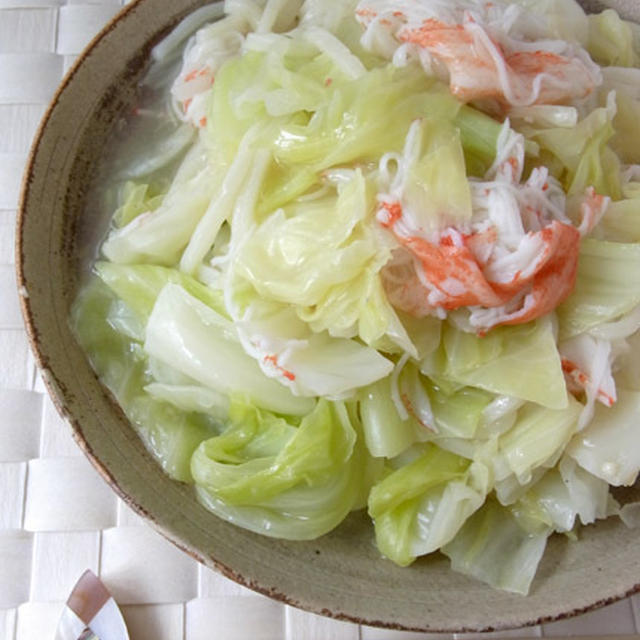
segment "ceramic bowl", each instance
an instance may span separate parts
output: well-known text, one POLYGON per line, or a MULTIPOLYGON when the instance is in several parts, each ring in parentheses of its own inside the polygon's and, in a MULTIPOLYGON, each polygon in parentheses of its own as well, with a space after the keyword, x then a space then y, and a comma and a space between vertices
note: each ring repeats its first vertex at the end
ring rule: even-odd
MULTIPOLYGON (((371 625, 430 631, 477 631, 518 627, 573 615, 640 590, 640 547, 637 534, 614 518, 582 530, 577 544, 557 535, 550 542, 528 598, 499 591, 450 571, 447 559, 436 554, 402 569, 381 558, 374 544, 371 526, 365 514, 353 514, 332 533, 312 542, 286 542, 261 537, 220 520, 198 504, 190 487, 170 480, 154 462, 123 415, 96 378, 67 325, 70 306, 76 291, 79 260, 86 248, 78 240, 78 229, 94 224, 86 204, 88 187, 100 163, 106 140, 119 115, 134 104, 137 85, 152 45, 185 15, 203 3, 199 0, 140 0, 129 5, 90 45, 64 80, 45 117, 33 147, 25 178, 17 234, 18 277, 25 323, 48 390, 80 446, 115 492, 171 541, 204 564, 254 590, 309 611, 371 625)), ((618 2, 617 7, 628 17, 640 17, 640 2, 618 2)))

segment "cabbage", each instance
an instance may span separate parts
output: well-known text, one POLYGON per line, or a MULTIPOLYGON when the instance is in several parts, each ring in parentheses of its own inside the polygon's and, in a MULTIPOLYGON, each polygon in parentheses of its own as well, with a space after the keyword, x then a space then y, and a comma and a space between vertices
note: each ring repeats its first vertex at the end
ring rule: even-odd
MULTIPOLYGON (((513 0, 518 4, 534 14, 539 21, 545 26, 545 37, 568 41, 584 46, 588 41, 590 25, 588 17, 581 6, 574 0, 513 0)), ((536 26, 528 25, 534 28, 536 26)), ((530 23, 534 21, 530 19, 530 23)))
POLYGON ((164 194, 155 192, 149 184, 137 184, 131 181, 127 181, 122 188, 122 204, 115 212, 113 216, 113 221, 116 227, 123 227, 142 214, 157 209, 164 199, 164 194))
POLYGON ((450 437, 473 438, 482 422, 484 409, 488 406, 492 399, 492 395, 477 388, 465 387, 454 392, 448 392, 440 387, 435 383, 431 381, 426 384, 432 408, 436 427, 440 436, 450 437))
MULTIPOLYGON (((498 139, 502 129, 502 125, 492 118, 468 105, 462 105, 456 115, 453 124, 459 131, 467 168, 468 175, 472 176, 483 177, 493 164, 498 146, 498 139)), ((433 117, 430 111, 428 116, 433 117)))
POLYGON ((443 323, 441 344, 437 350, 422 361, 421 370, 426 376, 435 376, 463 386, 475 387, 498 394, 513 396, 534 402, 552 409, 561 409, 567 406, 567 394, 551 321, 547 318, 528 324, 512 327, 498 327, 482 337, 460 331, 448 323, 443 323), (523 362, 527 363, 526 369, 521 366, 523 362))
MULTIPOLYGON (((616 102, 616 112, 613 122, 615 133, 609 144, 624 164, 635 164, 640 162, 640 135, 637 130, 636 124, 640 115, 640 93, 638 89, 640 85, 640 69, 636 68, 616 67, 604 67, 603 72, 603 83, 598 92, 598 99, 601 106, 605 106, 611 92, 615 90, 616 102)), ((623 185, 623 192, 627 186, 623 185)))
POLYGON ((609 241, 624 243, 625 242, 636 243, 640 243, 640 194, 635 196, 610 203, 607 208, 606 213, 601 222, 598 230, 604 234, 609 241))
POLYGON ((390 65, 375 69, 361 78, 344 84, 331 85, 325 105, 316 111, 307 122, 295 122, 282 126, 274 144, 276 158, 287 165, 300 164, 311 166, 315 171, 321 171, 329 167, 357 161, 376 160, 386 152, 393 150, 399 151, 412 122, 426 115, 435 121, 452 122, 460 131, 461 142, 471 171, 483 173, 493 161, 500 125, 485 115, 469 107, 465 107, 448 93, 445 86, 426 77, 420 69, 413 66, 398 68, 390 65))
POLYGON ((321 399, 298 426, 274 415, 238 401, 233 402, 230 411, 230 424, 223 433, 202 443, 193 456, 192 471, 201 498, 209 508, 222 517, 261 534, 286 539, 302 540, 315 538, 334 529, 356 505, 366 480, 364 454, 357 441, 357 434, 344 404, 327 402, 321 399))
POLYGON ((158 207, 135 217, 126 225, 111 232, 102 246, 102 253, 108 260, 118 263, 132 263, 151 262, 168 266, 176 265, 182 250, 187 244, 195 228, 219 185, 220 172, 216 166, 209 161, 204 145, 197 144, 192 147, 179 168, 167 193, 158 207))
POLYGON ((381 247, 376 234, 367 223, 371 220, 372 199, 362 172, 357 169, 347 182, 338 186, 338 192, 307 202, 297 203, 270 215, 239 248, 235 257, 234 274, 250 283, 259 298, 293 305, 298 316, 315 332, 328 331, 332 336, 349 338, 358 336, 371 346, 385 339, 411 352, 413 348, 404 328, 384 295, 378 272, 389 258, 389 252, 381 247))
POLYGON ((126 404, 126 414, 146 447, 169 476, 176 480, 189 483, 193 482, 190 466, 193 453, 201 443, 219 431, 221 414, 210 416, 198 411, 186 411, 145 393, 136 393, 135 397, 131 397, 126 400, 118 399, 119 403, 126 404))
POLYGON ((231 287, 229 296, 237 304, 232 304, 238 335, 246 352, 255 358, 265 375, 274 378, 300 396, 316 396, 320 395, 343 398, 351 395, 358 387, 365 386, 388 375, 393 368, 393 363, 377 351, 355 340, 333 337, 326 332, 314 333, 296 314, 293 308, 255 296, 254 292, 248 290, 245 284, 231 287))
MULTIPOLYGON (((223 7, 218 4, 210 4, 197 9, 188 15, 159 43, 152 49, 151 54, 154 60, 162 60, 178 52, 180 47, 190 35, 204 24, 212 20, 220 19, 223 14, 223 7)), ((223 19, 219 21, 224 23, 224 27, 228 27, 228 19, 223 19)))
POLYGON ((637 124, 640 119, 640 100, 629 95, 623 90, 617 89, 616 94, 617 112, 613 122, 615 133, 610 142, 610 146, 624 163, 631 164, 635 164, 640 163, 640 133, 638 130, 637 124))
POLYGON ((238 323, 239 335, 246 351, 255 358, 266 375, 275 378, 301 396, 314 396, 349 397, 358 388, 372 383, 388 375, 393 368, 393 364, 376 350, 366 346, 355 340, 331 337, 327 332, 315 334, 287 308, 274 306, 271 312, 264 310, 264 305, 253 303, 248 310, 252 320, 244 320, 238 323))
POLYGON ((253 146, 258 129, 254 128, 245 133, 236 156, 225 174, 216 197, 212 199, 198 223, 180 260, 180 269, 188 273, 194 273, 214 244, 222 226, 232 215, 236 226, 238 218, 245 226, 251 224, 260 190, 270 161, 270 154, 265 150, 254 151, 253 146), (239 195, 243 186, 245 190, 239 195))
MULTIPOLYGON (((441 337, 441 328, 442 322, 438 319, 431 316, 427 316, 423 318, 418 318, 401 311, 397 311, 397 315, 412 344, 416 350, 418 359, 422 360, 438 348, 441 337)), ((411 353, 409 349, 405 350, 411 353)))
POLYGON ((244 394, 259 407, 285 414, 304 415, 312 408, 314 402, 307 398, 296 398, 286 387, 264 375, 255 360, 246 354, 239 342, 237 331, 231 322, 175 284, 167 284, 159 295, 147 324, 144 348, 147 353, 197 381, 204 386, 226 394, 233 393, 244 394))
MULTIPOLYGON (((126 305, 137 317, 143 330, 159 294, 167 283, 178 284, 190 294, 222 315, 227 315, 221 293, 204 285, 193 278, 177 270, 155 265, 121 265, 99 260, 94 267, 94 271, 100 278, 126 305)), ((144 340, 144 333, 140 339, 144 340)))
POLYGON ((538 467, 532 471, 529 481, 521 484, 518 478, 513 474, 509 475, 501 480, 496 480, 495 485, 495 496, 502 506, 510 506, 516 503, 524 497, 530 489, 539 483, 542 478, 547 476, 550 470, 546 467, 538 467))
POLYGON ((279 359, 280 366, 291 372, 295 378, 293 388, 298 390, 299 395, 323 396, 332 397, 347 395, 359 388, 383 378, 390 373, 393 367, 391 362, 373 349, 365 347, 356 341, 337 338, 332 338, 327 334, 314 334, 308 340, 306 345, 298 349, 294 348, 287 354, 279 359))
POLYGON ((294 123, 282 127, 275 141, 275 156, 286 164, 306 163, 318 171, 334 166, 360 160, 374 160, 390 150, 401 150, 398 146, 405 138, 410 125, 414 120, 425 114, 435 118, 453 119, 461 105, 448 93, 444 87, 425 77, 421 70, 414 67, 398 69, 390 65, 384 68, 375 69, 361 78, 336 87, 330 86, 326 103, 314 113, 312 118, 305 124, 294 123))
MULTIPOLYGON (((408 353, 412 356, 418 357, 418 352, 404 325, 391 305, 385 293, 379 274, 373 275, 372 271, 368 271, 365 283, 360 289, 361 301, 358 322, 358 336, 367 344, 381 351, 389 353, 408 353)), ((310 326, 314 327, 311 319, 310 326)), ((305 315, 299 314, 304 319, 305 315)), ((331 328, 335 327, 335 323, 331 328)))
POLYGON ((620 174, 620 162, 608 144, 615 132, 612 122, 616 113, 615 103, 609 99, 607 106, 595 109, 574 127, 560 127, 538 130, 530 134, 529 138, 541 146, 542 152, 540 157, 543 162, 552 165, 559 163, 560 170, 556 170, 556 177, 560 180, 569 195, 582 195, 587 187, 594 187, 597 193, 619 199, 621 195, 620 174))
POLYGON ((287 210, 280 210, 268 217, 242 245, 236 258, 238 273, 250 282, 261 297, 304 307, 311 307, 321 303, 332 286, 343 284, 359 276, 369 265, 378 264, 378 269, 387 261, 388 253, 377 255, 379 248, 374 236, 363 224, 370 208, 371 203, 366 191, 366 184, 361 172, 357 171, 349 182, 339 190, 337 197, 331 196, 298 205, 294 215, 287 215, 287 210))
POLYGON ((483 420, 483 412, 493 398, 491 394, 473 387, 463 387, 438 379, 429 379, 422 375, 415 364, 411 363, 404 366, 399 376, 399 393, 406 411, 422 423, 422 433, 428 433, 439 442, 439 438, 473 438, 483 420))
POLYGON ((185 412, 196 412, 210 414, 222 421, 227 418, 229 403, 228 397, 211 389, 194 384, 170 384, 154 382, 146 385, 144 389, 149 395, 158 400, 163 400, 185 412))
POLYGON ((365 75, 367 71, 361 60, 351 52, 347 46, 327 30, 318 26, 308 26, 302 33, 304 39, 312 43, 319 51, 327 56, 345 76, 351 79, 358 79, 365 75))
POLYGON ((573 337, 598 325, 616 319, 630 311, 640 303, 640 244, 608 242, 588 238, 582 240, 576 285, 572 294, 558 309, 561 339, 573 337))
POLYGON ((295 200, 314 188, 320 187, 320 176, 314 171, 306 167, 289 167, 273 162, 270 166, 264 181, 260 199, 256 208, 256 218, 263 221, 269 214, 295 200))
POLYGON ((596 406, 594 418, 585 430, 576 435, 567 448, 567 453, 582 467, 595 476, 614 486, 630 486, 634 484, 640 470, 640 452, 637 446, 637 417, 640 411, 640 393, 634 391, 618 390, 618 400, 610 409, 600 405, 596 406))
MULTIPOLYGON (((328 77, 331 85, 339 85, 349 80, 326 54, 319 54, 316 48, 309 43, 280 36, 272 36, 267 51, 249 50, 241 57, 230 60, 223 65, 217 74, 208 119, 208 133, 216 147, 222 151, 228 162, 232 161, 242 138, 256 122, 265 121, 272 115, 275 126, 265 130, 263 140, 267 143, 277 137, 279 126, 307 121, 309 112, 314 112, 324 107, 335 89, 327 86, 328 77)), ((252 40, 248 39, 248 46, 252 47, 252 40)))
POLYGON ((620 18, 616 11, 608 9, 598 14, 593 14, 588 17, 589 23, 589 33, 587 45, 587 49, 592 58, 600 65, 609 66, 635 67, 640 64, 640 58, 634 46, 634 35, 632 25, 620 18))
POLYGON ((347 20, 353 24, 355 23, 354 14, 357 2, 354 0, 305 0, 300 11, 301 21, 301 25, 312 24, 320 26, 334 33, 344 28, 344 24, 347 20))
POLYGON ((416 556, 430 553, 450 541, 456 534, 466 519, 484 502, 489 486, 488 470, 482 465, 468 461, 428 443, 420 457, 388 475, 372 488, 369 498, 369 513, 374 521, 377 545, 382 553, 397 564, 406 566, 415 560, 416 556))
POLYGON ((573 530, 578 520, 585 526, 613 514, 616 510, 615 503, 609 493, 609 486, 606 482, 584 470, 570 458, 565 455, 556 468, 552 469, 523 496, 520 503, 528 505, 530 510, 544 508, 555 531, 560 532, 568 532, 573 530))
POLYGON ((118 301, 101 280, 93 276, 75 301, 72 311, 72 327, 81 346, 90 356, 91 363, 103 382, 113 394, 147 448, 169 476, 177 480, 188 482, 192 481, 190 469, 191 456, 198 445, 216 432, 219 424, 216 419, 198 412, 195 407, 178 409, 159 398, 147 394, 144 388, 153 381, 148 369, 147 355, 136 342, 111 327, 104 319, 113 314, 114 303, 118 301))
POLYGON ((135 370, 139 373, 139 360, 145 360, 139 349, 131 349, 133 339, 116 331, 105 319, 113 315, 113 307, 117 300, 111 291, 97 277, 91 277, 81 290, 72 307, 71 322, 75 335, 83 349, 90 355, 92 365, 106 386, 112 390, 116 396, 121 395, 117 390, 122 386, 126 391, 126 381, 131 371, 135 370))
POLYGON ((443 547, 442 552, 451 559, 451 569, 480 580, 496 588, 525 595, 527 594, 539 563, 545 550, 547 538, 551 532, 551 527, 543 521, 536 522, 519 518, 515 507, 502 507, 489 497, 481 509, 469 518, 453 541, 443 547))
MULTIPOLYGON (((494 463, 498 469, 503 460, 510 473, 514 473, 521 485, 530 481, 533 470, 541 466, 553 466, 577 429, 577 421, 583 406, 569 395, 569 406, 564 409, 549 409, 528 403, 519 411, 515 425, 498 439, 498 455, 494 463)), ((503 479, 503 475, 497 469, 496 478, 503 479)))
POLYGON ((361 417, 365 443, 372 456, 392 458, 400 454, 413 444, 424 438, 424 429, 414 418, 401 419, 392 400, 391 381, 388 377, 359 390, 361 417))
POLYGON ((400 192, 404 218, 411 218, 412 227, 426 231, 436 231, 450 225, 461 225, 470 220, 472 215, 471 192, 466 173, 465 161, 459 132, 448 123, 440 120, 422 119, 411 124, 403 153, 403 165, 400 171, 401 179, 391 188, 400 192))

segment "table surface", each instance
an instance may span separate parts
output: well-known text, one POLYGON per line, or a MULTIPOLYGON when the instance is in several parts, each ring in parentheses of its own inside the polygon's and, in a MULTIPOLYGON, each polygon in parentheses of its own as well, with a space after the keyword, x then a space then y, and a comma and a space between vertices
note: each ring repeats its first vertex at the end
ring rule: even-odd
MULTIPOLYGON (((315 616, 262 597, 202 567, 154 532, 113 494, 83 456, 47 396, 33 360, 22 325, 15 285, 13 236, 20 180, 32 137, 57 84, 89 39, 121 8, 120 0, 0 0, 0 640, 47 640, 52 638, 63 603, 76 580, 87 567, 99 574, 122 607, 133 640, 151 638, 159 640, 203 640, 213 633, 224 640, 256 639, 317 640, 381 640, 454 637, 379 630, 315 616)), ((485 637, 532 637, 574 635, 625 635, 640 631, 640 595, 581 617, 553 624, 495 634, 475 634, 485 637)))

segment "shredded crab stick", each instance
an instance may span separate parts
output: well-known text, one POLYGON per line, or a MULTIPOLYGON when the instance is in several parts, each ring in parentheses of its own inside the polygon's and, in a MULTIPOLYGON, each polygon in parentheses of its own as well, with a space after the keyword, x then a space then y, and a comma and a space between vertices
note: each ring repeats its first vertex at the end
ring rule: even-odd
POLYGON ((430 73, 445 68, 448 73, 451 91, 462 100, 492 98, 507 106, 522 107, 537 104, 560 104, 589 95, 601 82, 601 72, 581 47, 556 40, 537 40, 536 35, 522 32, 518 20, 520 8, 500 2, 483 2, 467 0, 448 2, 433 0, 418 3, 410 1, 367 0, 358 4, 357 17, 367 31, 363 40, 364 44, 380 41, 380 31, 385 30, 397 43, 403 55, 394 54, 394 61, 406 58, 407 52, 401 49, 414 45, 420 60, 430 73))
POLYGON ((184 57, 182 68, 171 89, 174 111, 178 118, 199 128, 204 128, 207 124, 207 104, 211 88, 215 82, 215 75, 224 62, 238 55, 243 44, 247 26, 240 20, 229 17, 198 32, 188 45, 184 57), (208 29, 209 37, 205 36, 208 29))
POLYGON ((554 221, 540 232, 528 234, 525 239, 543 248, 526 272, 519 271, 507 282, 488 280, 480 263, 470 248, 476 238, 472 235, 467 239, 455 229, 446 229, 437 245, 422 238, 396 236, 401 245, 418 259, 425 280, 418 278, 423 292, 421 296, 427 304, 416 303, 408 290, 401 291, 405 298, 399 296, 397 289, 388 292, 395 305, 408 313, 423 312, 431 306, 449 310, 477 306, 485 308, 485 312, 475 310, 478 331, 486 331, 498 325, 510 325, 528 322, 549 313, 571 293, 575 284, 580 238, 579 230, 566 224, 554 221), (491 308, 500 308, 499 312, 487 313, 491 308))
POLYGON ((399 41, 417 44, 445 64, 449 72, 452 93, 466 101, 482 98, 495 98, 508 105, 521 107, 536 104, 553 104, 587 96, 595 87, 596 79, 582 59, 541 50, 507 53, 469 14, 465 14, 463 25, 449 25, 433 19, 414 29, 403 29, 398 34, 399 41))
POLYGON ((207 121, 205 105, 203 99, 215 81, 215 77, 211 68, 206 65, 198 69, 191 69, 179 77, 174 86, 173 96, 181 103, 182 113, 182 119, 191 123, 197 127, 202 128, 206 126, 207 121))
POLYGON ((424 233, 419 225, 420 215, 414 211, 407 213, 403 205, 402 185, 415 128, 421 125, 416 121, 409 132, 403 155, 397 158, 399 169, 387 193, 379 195, 378 222, 393 235, 401 248, 383 273, 386 292, 395 306, 418 317, 435 313, 443 318, 446 312, 466 307, 471 308, 470 324, 481 334, 496 326, 525 323, 547 314, 568 297, 575 285, 581 235, 588 232, 604 214, 609 201, 589 187, 578 206, 583 219, 577 229, 565 214, 565 197, 560 187, 549 175, 545 168, 534 169, 526 182, 520 183, 524 165, 524 140, 510 129, 507 121, 498 141, 497 162, 487 173, 485 181, 470 181, 473 215, 467 230, 449 226, 437 233, 424 233), (403 251, 414 259, 401 258, 403 251))
POLYGON ((610 199, 596 193, 594 187, 588 187, 584 196, 580 204, 580 212, 582 217, 582 221, 578 229, 582 236, 588 235, 601 220, 607 209, 610 199))
POLYGON ((594 413, 596 400, 607 407, 612 407, 617 401, 616 383, 612 374, 612 364, 613 358, 611 341, 594 337, 587 334, 582 334, 560 344, 559 349, 563 370, 569 391, 573 393, 580 393, 584 392, 586 401, 578 421, 578 431, 582 430, 590 423, 594 413))
MULTIPOLYGON (((578 367, 578 365, 569 359, 563 358, 561 362, 563 371, 567 377, 569 389, 573 392, 586 390, 591 381, 588 375, 578 367)), ((608 407, 612 407, 616 400, 615 384, 613 387, 606 390, 602 388, 597 388, 597 400, 608 407)))
POLYGON ((267 364, 272 365, 279 375, 283 376, 288 380, 292 382, 296 380, 295 374, 278 364, 278 356, 274 354, 264 356, 263 362, 267 364))

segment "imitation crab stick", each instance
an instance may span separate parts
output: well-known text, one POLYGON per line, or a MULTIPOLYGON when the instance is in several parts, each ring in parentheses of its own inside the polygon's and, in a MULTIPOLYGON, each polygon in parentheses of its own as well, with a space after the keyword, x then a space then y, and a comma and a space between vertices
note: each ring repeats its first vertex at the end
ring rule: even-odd
POLYGON ((416 44, 426 50, 446 65, 450 75, 450 87, 453 94, 466 101, 482 98, 493 98, 512 106, 562 103, 573 98, 586 96, 594 90, 596 78, 587 64, 580 57, 558 54, 543 50, 506 52, 482 27, 468 17, 463 24, 450 25, 434 19, 429 20, 416 29, 405 28, 398 33, 400 41, 416 44))
POLYGON ((365 29, 367 42, 384 41, 389 48, 389 36, 396 41, 397 50, 404 46, 414 47, 420 60, 429 72, 447 70, 452 93, 465 101, 490 98, 508 107, 519 107, 537 104, 563 104, 591 94, 602 78, 599 69, 580 46, 560 41, 531 39, 532 33, 523 34, 518 26, 517 7, 504 2, 454 1, 427 0, 419 3, 406 0, 390 3, 385 0, 368 0, 358 5, 357 18, 365 29), (386 32, 387 38, 382 37, 381 32, 386 32))
MULTIPOLYGON (((429 287, 422 285, 423 295, 434 305, 450 311, 466 306, 499 307, 520 296, 523 304, 514 310, 500 314, 485 330, 494 326, 525 323, 535 319, 551 311, 571 293, 575 282, 580 241, 580 231, 567 224, 554 221, 539 232, 528 234, 529 238, 539 240, 543 249, 536 258, 534 266, 527 275, 519 271, 507 282, 493 281, 487 278, 476 256, 471 249, 478 240, 477 233, 465 237, 453 228, 442 234, 438 244, 416 236, 406 238, 396 234, 397 241, 418 259, 429 287)), ((415 307, 415 302, 403 309, 410 313, 415 307)))

